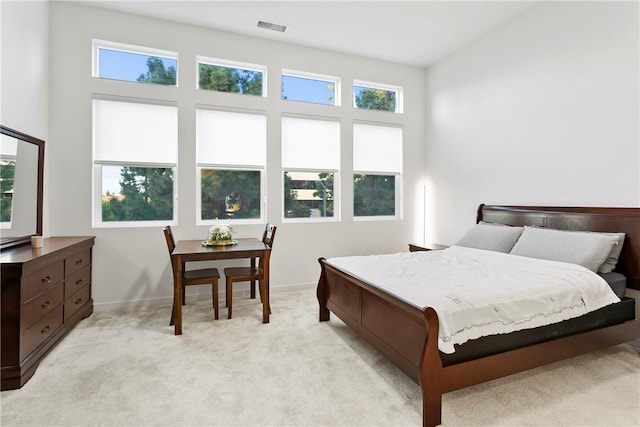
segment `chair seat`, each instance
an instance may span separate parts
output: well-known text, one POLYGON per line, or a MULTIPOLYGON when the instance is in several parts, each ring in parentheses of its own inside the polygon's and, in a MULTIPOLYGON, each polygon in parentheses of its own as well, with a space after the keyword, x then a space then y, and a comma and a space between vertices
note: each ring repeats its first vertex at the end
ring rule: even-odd
POLYGON ((201 280, 203 284, 210 283, 212 278, 221 278, 217 268, 205 268, 207 269, 188 270, 184 272, 183 276, 183 280, 192 283, 194 283, 201 280))
POLYGON ((251 278, 255 277, 256 281, 261 272, 256 268, 246 267, 229 267, 224 269, 224 275, 227 277, 232 277, 237 280, 243 280, 239 278, 251 278))

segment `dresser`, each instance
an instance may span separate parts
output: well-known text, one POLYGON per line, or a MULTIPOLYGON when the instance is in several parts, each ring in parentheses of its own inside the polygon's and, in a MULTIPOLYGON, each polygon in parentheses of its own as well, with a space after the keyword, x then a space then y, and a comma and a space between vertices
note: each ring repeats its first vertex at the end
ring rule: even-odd
POLYGON ((44 239, 43 248, 32 248, 29 244, 0 252, 1 274, 1 340, 0 344, 1 364, 1 390, 8 390, 22 387, 33 375, 44 356, 81 320, 89 316, 93 311, 93 302, 91 292, 92 249, 95 237, 52 237, 44 239))

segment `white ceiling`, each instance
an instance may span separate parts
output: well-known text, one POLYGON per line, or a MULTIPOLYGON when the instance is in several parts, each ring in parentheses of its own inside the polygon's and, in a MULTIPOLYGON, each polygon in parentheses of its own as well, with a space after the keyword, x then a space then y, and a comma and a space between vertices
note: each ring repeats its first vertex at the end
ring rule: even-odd
POLYGON ((453 0, 431 1, 302 1, 241 1, 168 1, 164 0, 132 1, 123 0, 115 1, 88 0, 80 2, 99 7, 222 30, 231 32, 359 55, 404 64, 425 67, 465 45, 531 6, 534 2, 521 0, 503 1, 459 1, 453 0), (287 30, 283 33, 257 28, 257 20, 287 25, 287 30))

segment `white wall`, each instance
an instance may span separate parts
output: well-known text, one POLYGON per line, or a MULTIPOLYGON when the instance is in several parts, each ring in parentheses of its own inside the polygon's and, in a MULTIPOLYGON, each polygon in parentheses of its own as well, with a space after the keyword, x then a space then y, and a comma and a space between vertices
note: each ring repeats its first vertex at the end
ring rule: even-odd
POLYGON ((635 2, 543 2, 430 68, 427 74, 427 168, 431 201, 428 216, 429 239, 447 244, 454 243, 475 220, 475 210, 479 203, 549 205, 640 206, 639 71, 639 4, 635 2))
POLYGON ((45 1, 19 2, 14 1, 4 1, 0 3, 1 25, 1 103, 0 112, 3 125, 7 126, 42 139, 46 139, 48 132, 49 70, 49 3, 45 1))
MULTIPOLYGON (((45 1, 20 2, 16 1, 0 1, 0 123, 5 126, 17 130, 45 141, 45 180, 48 176, 49 123, 49 3, 45 1)), ((44 227, 47 230, 48 220, 47 199, 45 194, 44 227)))
MULTIPOLYGON (((205 239, 206 227, 195 227, 195 104, 230 105, 266 111, 268 139, 267 162, 268 219, 278 226, 271 271, 272 288, 316 284, 319 274, 318 257, 345 254, 393 252, 407 250, 406 244, 422 235, 422 199, 413 196, 422 194, 422 174, 424 170, 424 70, 315 49, 112 12, 68 2, 54 2, 51 6, 51 139, 53 143, 50 165, 52 172, 49 182, 52 235, 97 235, 94 256, 93 292, 96 304, 170 297, 172 290, 169 259, 160 228, 93 229, 91 222, 91 94, 119 94, 125 86, 128 96, 176 101, 179 109, 179 226, 173 228, 178 239, 205 239), (340 117, 342 122, 343 214, 341 223, 304 224, 281 223, 280 119, 283 112, 295 112, 340 117), (348 185, 351 167, 351 123, 356 118, 401 123, 404 130, 404 220, 392 222, 354 222, 351 213, 352 185, 348 185), (101 80, 91 77, 91 46, 92 38, 171 50, 179 53, 179 88, 101 80), (266 65, 268 69, 268 98, 261 98, 196 90, 195 55, 200 55, 266 65), (342 108, 280 101, 280 71, 285 68, 338 76, 343 79, 342 108), (404 87, 404 114, 357 111, 350 106, 350 87, 353 79, 393 84, 404 87)), ((261 235, 263 225, 235 227, 238 237, 261 235)))

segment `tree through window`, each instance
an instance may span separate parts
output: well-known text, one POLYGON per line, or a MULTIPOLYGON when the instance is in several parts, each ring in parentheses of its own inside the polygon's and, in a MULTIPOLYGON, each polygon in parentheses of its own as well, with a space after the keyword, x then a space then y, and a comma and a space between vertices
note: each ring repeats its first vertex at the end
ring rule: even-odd
POLYGON ((402 112, 401 98, 402 88, 398 87, 372 83, 359 82, 355 81, 353 87, 353 104, 355 108, 361 109, 385 111, 398 113, 402 112))
POLYGON ((258 96, 263 96, 265 92, 264 87, 264 75, 267 70, 263 67, 258 65, 235 63, 228 64, 229 61, 225 61, 206 58, 198 57, 197 61, 198 69, 198 89, 258 96))

